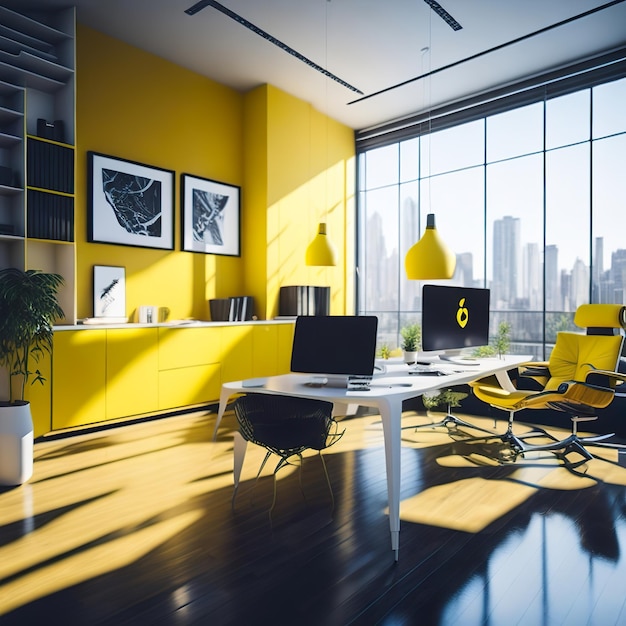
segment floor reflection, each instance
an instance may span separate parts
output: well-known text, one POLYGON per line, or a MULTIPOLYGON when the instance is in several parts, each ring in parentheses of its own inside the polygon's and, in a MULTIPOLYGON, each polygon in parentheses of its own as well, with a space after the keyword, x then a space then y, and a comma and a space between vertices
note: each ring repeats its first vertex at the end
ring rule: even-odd
MULTIPOLYGON (((224 419, 216 444, 211 439, 215 415, 200 414, 138 425, 83 437, 48 442, 37 450, 36 473, 30 484, 0 493, 0 622, 5 626, 55 619, 64 624, 216 623, 232 624, 276 622, 277 604, 291 622, 330 626, 352 624, 472 625, 626 623, 623 582, 626 578, 626 470, 618 457, 590 461, 583 476, 562 469, 549 454, 531 455, 515 464, 497 464, 497 443, 472 441, 445 431, 403 431, 400 560, 396 564, 390 551, 385 465, 380 417, 368 415, 347 420, 344 438, 324 453, 335 497, 333 510, 321 465, 315 454, 305 457, 301 479, 295 467, 279 472, 276 507, 270 523, 268 511, 274 493, 271 466, 253 481, 265 451, 249 445, 236 507, 231 509, 233 416, 224 419)), ((408 424, 425 416, 406 414, 408 424)))

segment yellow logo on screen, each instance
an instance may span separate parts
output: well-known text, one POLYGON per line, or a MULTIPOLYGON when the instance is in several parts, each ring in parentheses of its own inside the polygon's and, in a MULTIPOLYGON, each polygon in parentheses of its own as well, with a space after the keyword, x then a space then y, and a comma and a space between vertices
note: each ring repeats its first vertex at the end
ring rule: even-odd
POLYGON ((462 298, 459 302, 459 308, 456 315, 456 319, 459 327, 463 329, 467 325, 469 318, 469 313, 468 309, 464 306, 465 304, 465 298, 462 298))

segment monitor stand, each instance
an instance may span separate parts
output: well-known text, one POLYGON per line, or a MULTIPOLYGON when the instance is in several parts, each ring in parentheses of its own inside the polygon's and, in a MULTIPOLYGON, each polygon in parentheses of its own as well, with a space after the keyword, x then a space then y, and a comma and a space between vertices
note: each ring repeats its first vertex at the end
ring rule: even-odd
POLYGON ((439 359, 454 364, 464 366, 475 366, 479 365, 479 361, 472 357, 464 357, 460 351, 447 351, 439 355, 439 359))
POLYGON ((305 383, 307 386, 316 387, 328 387, 352 390, 368 390, 372 379, 371 375, 367 376, 363 375, 337 375, 330 374, 326 375, 313 375, 309 381, 305 383))

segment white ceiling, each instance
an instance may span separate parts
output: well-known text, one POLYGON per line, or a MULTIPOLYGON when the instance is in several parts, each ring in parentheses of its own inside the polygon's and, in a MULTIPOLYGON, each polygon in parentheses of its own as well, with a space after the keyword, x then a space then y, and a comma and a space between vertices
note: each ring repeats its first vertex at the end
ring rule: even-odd
MULTIPOLYGON (((224 14, 213 6, 207 6, 192 17, 185 13, 197 0, 75 0, 79 22, 244 92, 267 82, 308 102, 356 130, 425 110, 580 59, 626 45, 626 0, 439 0, 441 5, 464 27, 455 32, 421 0, 220 0, 222 5, 361 91, 366 98, 346 88, 224 14), (571 19, 599 7, 605 8, 588 16, 571 19), (434 70, 430 78, 411 80, 434 70), (372 95, 406 81, 406 85, 372 95), (567 20, 572 20, 555 28, 549 27, 567 20)), ((0 0, 4 5, 16 8, 68 6, 67 0, 0 0)))

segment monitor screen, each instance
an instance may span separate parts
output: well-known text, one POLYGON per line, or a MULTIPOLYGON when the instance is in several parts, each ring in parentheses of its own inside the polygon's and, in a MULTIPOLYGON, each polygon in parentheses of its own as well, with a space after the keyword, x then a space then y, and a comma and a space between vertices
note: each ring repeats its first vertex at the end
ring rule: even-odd
POLYGON ((452 286, 424 285, 422 292, 422 346, 424 351, 442 351, 459 350, 464 348, 489 345, 489 311, 490 293, 489 289, 471 288, 452 286))
POLYGON ((291 360, 291 371, 323 375, 327 374, 349 376, 371 376, 374 369, 378 320, 376 316, 300 316, 296 320, 291 360))

